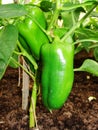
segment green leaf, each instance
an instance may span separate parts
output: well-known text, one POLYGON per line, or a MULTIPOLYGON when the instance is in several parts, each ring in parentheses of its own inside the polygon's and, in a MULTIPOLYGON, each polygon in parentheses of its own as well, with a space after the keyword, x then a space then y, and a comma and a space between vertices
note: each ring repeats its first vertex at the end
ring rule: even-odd
POLYGON ((80 37, 78 38, 84 39, 89 38, 87 39, 94 38, 96 40, 97 39, 98 41, 98 37, 96 37, 98 34, 95 33, 98 33, 97 31, 86 28, 80 28, 75 31, 76 32, 80 37), (80 34, 81 35, 79 35, 79 34, 80 34))
POLYGON ((75 49, 74 53, 76 54, 83 50, 85 48, 81 45, 83 44, 78 44, 75 49))
POLYGON ((98 38, 97 34, 98 36, 98 31, 89 29, 87 28, 80 28, 76 30, 75 29, 75 33, 78 38, 78 40, 76 41, 81 42, 82 49, 83 48, 85 48, 88 52, 90 48, 90 46, 93 46, 91 45, 95 42, 93 41, 98 42, 98 38))
MULTIPOLYGON (((81 12, 85 12, 84 8, 81 7, 80 5, 80 4, 66 3, 63 5, 67 8, 68 7, 72 8, 71 7, 73 8, 75 5, 76 9, 75 7, 74 10, 70 10, 70 8, 67 12, 67 10, 65 11, 61 11, 61 16, 63 20, 64 26, 68 28, 69 30, 74 24, 75 26, 75 22, 76 24, 79 19, 80 14, 81 12), (80 7, 78 7, 79 5, 80 7), (77 5, 78 6, 76 6, 76 5, 77 5)), ((62 10, 63 10, 63 9, 62 8, 62 10)))
POLYGON ((74 71, 84 71, 92 74, 96 76, 98 76, 98 63, 95 61, 91 59, 86 59, 83 63, 79 68, 74 69, 74 71))
POLYGON ((97 2, 98 1, 93 0, 91 1, 87 1, 80 3, 76 4, 78 3, 74 4, 71 2, 65 2, 65 3, 62 8, 63 11, 71 11, 76 9, 80 7, 89 6, 91 6, 97 2))
POLYGON ((48 11, 52 10, 52 2, 45 0, 43 0, 42 2, 41 0, 40 7, 44 12, 48 12, 48 11))
POLYGON ((0 33, 0 80, 2 78, 4 74, 9 63, 10 57, 12 56, 14 49, 15 51, 17 41, 18 39, 18 32, 14 25, 6 25, 8 26, 4 27, 0 33))
POLYGON ((94 50, 94 56, 97 62, 98 60, 98 48, 97 46, 94 50))
POLYGON ((3 18, 1 19, 6 18, 13 18, 25 15, 27 14, 27 12, 23 5, 17 4, 3 4, 5 5, 0 5, 0 18, 3 18))
POLYGON ((69 30, 73 25, 73 23, 72 12, 61 12, 61 16, 63 20, 64 27, 68 28, 69 30))

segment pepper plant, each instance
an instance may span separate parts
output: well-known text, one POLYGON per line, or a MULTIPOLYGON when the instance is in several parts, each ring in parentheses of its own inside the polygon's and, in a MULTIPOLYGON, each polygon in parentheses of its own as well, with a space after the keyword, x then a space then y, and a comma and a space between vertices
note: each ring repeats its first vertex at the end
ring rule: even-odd
POLYGON ((98 28, 98 20, 97 16, 98 10, 98 0, 82 0, 82 2, 78 0, 33 0, 26 5, 24 0, 21 0, 16 3, 3 5, 1 1, 0 10, 0 69, 0 79, 2 79, 8 66, 15 68, 21 67, 30 77, 33 81, 29 113, 29 127, 37 127, 36 112, 36 105, 38 93, 39 89, 42 96, 42 101, 44 106, 50 111, 55 109, 59 109, 63 106, 71 92, 74 81, 74 71, 85 71, 90 73, 98 77, 98 40, 97 36, 98 28), (83 49, 89 52, 92 48, 93 52, 94 60, 90 59, 86 59, 83 63, 79 68, 74 68, 74 60, 75 54, 80 53, 83 49), (18 61, 18 56, 22 56, 27 64, 28 68, 29 69, 25 69, 23 65, 18 61))

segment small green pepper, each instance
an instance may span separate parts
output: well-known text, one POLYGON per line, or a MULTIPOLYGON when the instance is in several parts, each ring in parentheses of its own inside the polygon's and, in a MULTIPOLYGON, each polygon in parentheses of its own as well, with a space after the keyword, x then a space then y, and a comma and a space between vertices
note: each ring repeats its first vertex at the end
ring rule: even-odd
MULTIPOLYGON (((20 21, 17 25, 19 33, 28 45, 27 46, 29 47, 32 54, 35 58, 37 60, 39 60, 40 54, 40 48, 42 45, 43 44, 48 42, 48 38, 47 36, 41 29, 37 24, 35 21, 36 20, 41 27, 45 29, 46 27, 46 22, 45 17, 43 13, 40 8, 33 6, 35 7, 31 6, 30 7, 31 10, 28 12, 28 16, 26 16, 26 18, 22 21, 20 21)), ((28 10, 28 5, 27 8, 28 10)))

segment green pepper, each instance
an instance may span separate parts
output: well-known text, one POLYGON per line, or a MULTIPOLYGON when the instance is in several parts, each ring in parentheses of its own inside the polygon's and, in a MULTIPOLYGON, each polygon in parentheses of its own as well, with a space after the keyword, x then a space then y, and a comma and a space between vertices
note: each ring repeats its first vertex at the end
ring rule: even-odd
POLYGON ((46 27, 46 21, 42 11, 37 7, 32 8, 34 7, 32 6, 31 10, 31 14, 29 11, 29 16, 25 16, 27 17, 22 21, 20 21, 17 25, 19 33, 28 45, 28 47, 29 47, 32 54, 35 58, 37 60, 39 60, 40 54, 40 48, 42 45, 43 44, 47 42, 48 42, 48 38, 47 36, 41 29, 38 25, 39 24, 41 27, 45 29, 46 27), (38 23, 38 24, 35 21, 35 19, 38 23))
MULTIPOLYGON (((67 99, 71 91, 73 83, 74 78, 73 63, 74 52, 74 48, 73 44, 69 41, 63 43, 60 41, 56 40, 51 44, 44 44, 41 48, 41 52, 42 70, 41 80, 42 92, 42 100, 44 105, 49 109, 58 109, 62 107, 67 99)), ((69 37, 68 40, 70 40, 69 37)))
POLYGON ((31 54, 30 48, 29 47, 24 38, 20 35, 19 34, 18 39, 23 48, 30 54, 31 54))
MULTIPOLYGON (((31 53, 30 49, 28 45, 24 39, 20 34, 18 37, 19 41, 22 46, 27 52, 30 56, 31 54, 31 53)), ((24 58, 26 62, 29 66, 30 69, 33 73, 35 71, 34 68, 33 64, 29 61, 27 57, 24 56, 24 58)), ((19 51, 20 51, 20 50, 19 49, 19 51)))
POLYGON ((28 5, 25 5, 25 7, 28 12, 28 16, 30 16, 34 18, 35 18, 35 19, 40 25, 41 26, 44 28, 46 28, 47 25, 45 16, 43 12, 39 7, 32 5, 29 4, 30 5, 26 4, 28 5))

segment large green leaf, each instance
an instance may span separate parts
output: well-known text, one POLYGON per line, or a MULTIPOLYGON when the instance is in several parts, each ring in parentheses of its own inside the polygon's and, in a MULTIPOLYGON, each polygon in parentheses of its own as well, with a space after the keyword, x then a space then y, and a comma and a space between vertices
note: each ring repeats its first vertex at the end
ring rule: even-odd
POLYGON ((3 4, 5 5, 0 5, 0 18, 13 18, 21 16, 26 15, 27 12, 23 5, 17 4, 3 4))
POLYGON ((0 33, 0 80, 2 78, 4 74, 9 63, 10 57, 12 56, 14 49, 15 51, 17 41, 18 39, 18 32, 14 25, 6 25, 8 26, 4 27, 0 33))
POLYGON ((88 72, 96 76, 98 76, 98 63, 95 61, 91 59, 86 59, 83 63, 79 68, 73 69, 76 71, 83 71, 88 72))

